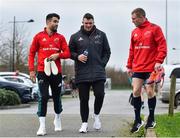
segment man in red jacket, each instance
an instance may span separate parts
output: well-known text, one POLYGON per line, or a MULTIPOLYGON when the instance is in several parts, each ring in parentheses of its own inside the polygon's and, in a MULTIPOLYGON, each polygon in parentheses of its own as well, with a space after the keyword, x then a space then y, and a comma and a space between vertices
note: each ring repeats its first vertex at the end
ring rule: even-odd
POLYGON ((65 59, 70 57, 70 52, 65 39, 64 36, 58 33, 57 32, 58 25, 60 17, 57 13, 51 13, 46 16, 46 26, 43 31, 36 34, 31 45, 29 53, 29 57, 28 61, 29 65, 30 77, 34 82, 36 79, 36 77, 34 63, 34 59, 37 52, 38 54, 37 65, 37 69, 38 73, 37 74, 39 89, 40 90, 38 104, 38 111, 37 113, 39 118, 40 126, 37 132, 37 135, 44 135, 46 134, 45 123, 45 118, 47 110, 47 104, 49 96, 49 85, 51 88, 52 92, 52 96, 54 104, 55 117, 54 122, 55 127, 55 131, 60 131, 62 130, 61 126, 60 113, 62 112, 62 108, 60 95, 61 91, 62 76, 61 72, 62 72, 60 59, 65 59))
MULTIPOLYGON (((129 51, 129 56, 127 64, 127 74, 133 78, 133 93, 134 103, 135 119, 134 124, 131 130, 132 133, 136 132, 140 131, 139 130, 144 124, 140 117, 141 103, 141 99, 140 94, 143 84, 149 77, 151 73, 151 72, 160 70, 161 69, 161 65, 166 57, 167 51, 166 41, 162 32, 161 28, 157 25, 151 23, 147 20, 145 11, 141 8, 136 8, 136 9, 132 11, 132 22, 135 24, 136 28, 132 31, 131 38, 131 43, 129 51)), ((154 116, 154 114, 156 103, 156 98, 155 94, 153 90, 153 84, 147 84, 146 87, 148 98, 149 115, 148 118, 147 123, 145 126, 146 130, 148 128, 154 128, 156 124, 154 116)))

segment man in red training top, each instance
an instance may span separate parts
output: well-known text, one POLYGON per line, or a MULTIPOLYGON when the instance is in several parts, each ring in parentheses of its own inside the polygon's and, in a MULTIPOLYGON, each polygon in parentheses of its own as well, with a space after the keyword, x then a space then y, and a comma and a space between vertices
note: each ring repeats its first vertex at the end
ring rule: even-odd
MULTIPOLYGON (((132 22, 135 24, 136 28, 132 31, 131 38, 131 43, 129 51, 129 56, 127 64, 127 72, 129 76, 132 76, 133 80, 133 92, 134 106, 135 118, 133 126, 131 130, 132 133, 136 132, 140 131, 139 130, 144 124, 140 117, 141 103, 141 99, 140 94, 144 81, 146 81, 149 77, 151 72, 159 70, 166 56, 167 52, 166 40, 165 39, 161 29, 158 25, 151 23, 147 20, 145 11, 141 8, 137 8, 132 11, 132 22)), ((155 107, 156 105, 156 98, 155 93, 153 90, 153 84, 146 84, 146 89, 148 97, 148 100, 149 114, 147 122, 145 126, 146 130, 148 128, 154 128, 156 124, 154 116, 155 107)))
POLYGON ((60 59, 65 59, 70 57, 70 52, 65 39, 64 36, 58 33, 57 32, 58 25, 60 17, 57 13, 51 13, 46 16, 46 26, 43 31, 36 34, 31 45, 29 53, 29 57, 28 61, 29 65, 30 77, 34 82, 36 80, 36 76, 34 64, 34 60, 36 53, 38 53, 37 68, 37 74, 39 89, 40 90, 38 104, 38 111, 37 113, 39 118, 40 126, 37 132, 37 136, 46 134, 45 124, 45 120, 47 109, 47 104, 49 96, 49 85, 51 88, 52 92, 52 96, 54 104, 55 117, 54 122, 55 127, 55 131, 60 131, 62 130, 61 123, 60 114, 62 111, 61 99, 60 97, 62 82, 62 76, 61 72, 62 72, 60 59))

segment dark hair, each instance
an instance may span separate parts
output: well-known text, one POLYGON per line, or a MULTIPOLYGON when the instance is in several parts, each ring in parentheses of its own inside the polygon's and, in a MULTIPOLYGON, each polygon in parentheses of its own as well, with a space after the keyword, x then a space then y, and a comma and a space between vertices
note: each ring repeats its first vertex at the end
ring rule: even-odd
POLYGON ((94 21, 94 18, 92 14, 88 13, 87 13, 83 16, 83 20, 85 18, 89 20, 89 19, 93 19, 94 21))
POLYGON ((144 9, 140 8, 137 8, 133 10, 131 14, 136 14, 137 17, 142 17, 140 16, 146 17, 146 13, 145 13, 144 9))
POLYGON ((55 13, 51 13, 46 16, 46 21, 49 20, 50 20, 54 17, 58 18, 59 20, 60 18, 61 17, 57 14, 55 13))

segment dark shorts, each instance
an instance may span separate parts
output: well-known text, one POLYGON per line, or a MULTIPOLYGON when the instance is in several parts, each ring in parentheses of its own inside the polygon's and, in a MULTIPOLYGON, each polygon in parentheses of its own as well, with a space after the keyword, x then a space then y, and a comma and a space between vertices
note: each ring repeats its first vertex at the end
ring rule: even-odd
POLYGON ((132 78, 136 78, 143 79, 145 82, 150 76, 150 72, 134 72, 132 76, 132 78))

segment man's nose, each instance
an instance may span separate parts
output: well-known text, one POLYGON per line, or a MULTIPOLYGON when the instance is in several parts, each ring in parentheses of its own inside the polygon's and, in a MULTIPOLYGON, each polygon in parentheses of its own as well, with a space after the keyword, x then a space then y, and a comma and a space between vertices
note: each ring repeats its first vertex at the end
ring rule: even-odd
POLYGON ((91 27, 91 24, 89 24, 86 26, 91 27))

